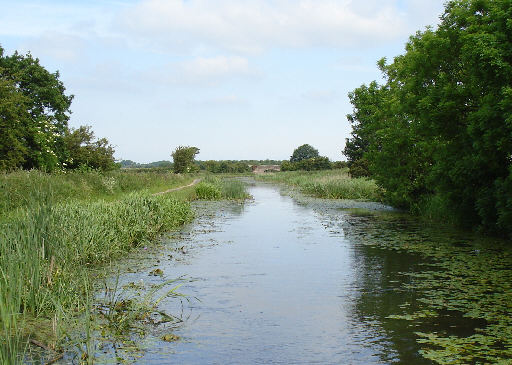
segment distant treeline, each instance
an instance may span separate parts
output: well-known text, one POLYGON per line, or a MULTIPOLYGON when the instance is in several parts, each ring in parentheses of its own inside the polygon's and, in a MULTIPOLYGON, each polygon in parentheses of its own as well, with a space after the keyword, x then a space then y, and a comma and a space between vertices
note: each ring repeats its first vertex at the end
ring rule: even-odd
POLYGON ((393 204, 427 216, 512 236, 512 2, 508 0, 459 0, 447 2, 445 12, 437 29, 429 28, 410 37, 404 54, 394 58, 392 64, 383 59, 378 63, 386 82, 381 85, 376 82, 361 86, 348 95, 355 110, 348 117, 353 129, 344 151, 349 160, 351 170, 360 174, 369 174, 385 189, 388 201, 393 204))
MULTIPOLYGON (((252 172, 252 166, 257 165, 279 165, 283 162, 280 160, 271 160, 268 159, 264 160, 217 160, 197 161, 193 161, 193 169, 190 171, 206 171, 214 173, 239 173, 252 172)), ((118 163, 123 168, 155 168, 172 169, 174 164, 170 161, 160 161, 144 164, 140 164, 130 160, 123 160, 118 163)))
POLYGON ((170 161, 165 160, 159 161, 143 164, 135 162, 131 160, 122 160, 118 162, 118 163, 121 168, 167 168, 171 169, 173 167, 173 163, 170 161))

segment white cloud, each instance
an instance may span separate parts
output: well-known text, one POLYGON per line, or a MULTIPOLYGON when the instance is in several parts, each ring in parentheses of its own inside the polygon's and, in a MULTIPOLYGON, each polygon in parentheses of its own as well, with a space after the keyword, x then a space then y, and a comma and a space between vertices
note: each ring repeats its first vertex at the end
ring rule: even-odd
POLYGON ((191 100, 186 103, 192 106, 205 107, 242 107, 246 108, 250 106, 249 101, 237 95, 231 94, 227 94, 229 95, 224 95, 216 97, 206 99, 196 100, 191 100))
POLYGON ((20 52, 31 51, 34 55, 41 56, 48 56, 58 61, 69 62, 74 62, 82 59, 85 57, 87 42, 81 37, 76 35, 54 31, 46 31, 36 38, 29 38, 20 48, 20 52))
POLYGON ((193 80, 215 79, 228 76, 242 75, 246 75, 250 74, 249 62, 246 58, 235 56, 218 56, 214 57, 198 57, 187 62, 180 64, 184 79, 195 81, 193 80))
POLYGON ((184 61, 168 63, 158 67, 149 68, 142 72, 138 72, 136 78, 143 80, 150 80, 155 86, 166 88, 170 86, 217 86, 220 82, 240 78, 258 78, 261 74, 256 70, 252 69, 248 59, 240 56, 223 56, 203 57, 197 57, 188 59, 184 61))
POLYGON ((239 52, 257 52, 275 46, 293 47, 316 46, 333 46, 337 47, 352 46, 364 47, 377 44, 382 41, 392 39, 407 32, 406 17, 391 1, 372 2, 374 6, 362 10, 358 2, 329 0, 259 0, 142 0, 140 3, 126 11, 121 18, 120 23, 123 29, 139 41, 152 44, 164 48, 174 48, 179 47, 190 50, 219 47, 239 52))

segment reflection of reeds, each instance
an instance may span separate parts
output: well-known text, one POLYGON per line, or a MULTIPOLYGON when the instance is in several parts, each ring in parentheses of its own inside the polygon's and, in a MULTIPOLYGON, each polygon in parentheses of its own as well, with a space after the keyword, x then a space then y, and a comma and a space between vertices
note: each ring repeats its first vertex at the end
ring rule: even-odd
POLYGON ((175 229, 193 217, 189 204, 178 200, 169 195, 152 196, 148 193, 131 193, 117 200, 87 200, 56 203, 32 202, 29 209, 18 209, 2 220, 0 230, 0 363, 17 363, 21 361, 23 346, 29 336, 34 335, 46 343, 50 342, 58 344, 64 335, 60 331, 74 312, 86 308, 87 294, 85 277, 90 276, 91 269, 155 238, 161 233, 175 229), (32 323, 29 329, 28 322, 32 323))
POLYGON ((295 171, 272 173, 258 176, 258 179, 266 181, 283 183, 294 186, 304 193, 322 198, 339 199, 353 199, 375 201, 381 201, 381 191, 373 180, 365 178, 351 178, 348 174, 346 170, 327 170, 325 171, 316 171, 312 172, 304 171, 295 171))

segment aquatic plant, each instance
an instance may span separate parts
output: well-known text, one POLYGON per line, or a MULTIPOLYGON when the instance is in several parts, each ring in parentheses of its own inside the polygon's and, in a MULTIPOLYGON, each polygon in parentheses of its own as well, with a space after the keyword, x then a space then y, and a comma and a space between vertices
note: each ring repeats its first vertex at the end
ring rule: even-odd
POLYGON ((220 190, 219 187, 211 183, 205 182, 201 182, 196 186, 195 190, 197 198, 197 199, 204 200, 216 200, 220 199, 222 195, 220 190))
POLYGON ((221 199, 238 200, 243 200, 249 198, 250 196, 247 192, 246 185, 241 181, 236 179, 224 178, 209 175, 206 176, 202 182, 197 185, 195 190, 197 199, 206 200, 217 200, 221 199))
POLYGON ((351 199, 375 201, 382 201, 382 191, 373 180, 366 178, 350 178, 347 169, 333 170, 309 172, 307 171, 291 171, 265 174, 257 176, 257 179, 270 182, 284 183, 298 189, 303 193, 321 198, 336 199, 351 199))
MULTIPOLYGON (((422 265, 413 270, 399 272, 401 285, 395 289, 405 294, 401 305, 395 307, 394 312, 386 314, 382 321, 384 328, 397 329, 396 321, 407 321, 421 348, 420 354, 426 359, 439 364, 509 364, 512 358, 512 257, 510 242, 495 239, 488 239, 439 225, 430 225, 418 219, 403 214, 386 216, 365 214, 365 224, 343 223, 344 233, 352 238, 354 242, 367 248, 399 251, 421 259, 422 265)), ((382 267, 382 273, 391 271, 391 267, 382 267)), ((386 265, 397 265, 389 260, 386 265)))

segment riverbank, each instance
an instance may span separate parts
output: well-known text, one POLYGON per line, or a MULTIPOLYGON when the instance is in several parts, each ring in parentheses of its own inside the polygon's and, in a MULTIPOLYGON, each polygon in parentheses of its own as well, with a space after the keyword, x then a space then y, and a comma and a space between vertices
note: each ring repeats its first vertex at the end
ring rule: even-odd
MULTIPOLYGON (((91 309, 91 295, 93 284, 101 273, 101 269, 130 251, 150 244, 163 234, 175 230, 191 220, 193 216, 189 201, 197 198, 200 185, 190 185, 198 175, 177 175, 166 172, 123 172, 104 173, 92 172, 47 174, 35 171, 21 172, 0 175, 1 214, 0 219, 0 339, 0 363, 19 363, 30 348, 25 344, 30 343, 45 347, 46 353, 60 354, 62 343, 70 340, 69 331, 75 319, 91 309), (154 195, 157 190, 166 193, 154 195), (187 188, 178 190, 179 185, 187 188)), ((211 188, 220 189, 224 186, 234 186, 209 178, 211 188)), ((237 192, 241 188, 235 182, 237 192)))

